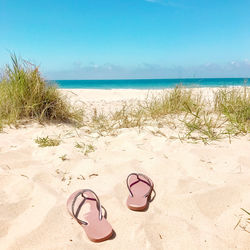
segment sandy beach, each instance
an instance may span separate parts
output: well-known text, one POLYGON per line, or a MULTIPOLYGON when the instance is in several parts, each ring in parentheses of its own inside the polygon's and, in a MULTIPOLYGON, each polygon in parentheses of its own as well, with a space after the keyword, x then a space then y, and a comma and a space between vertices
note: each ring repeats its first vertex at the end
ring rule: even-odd
MULTIPOLYGON (((42 125, 37 123, 28 123, 17 128, 5 128, 0 135, 0 248, 6 250, 107 249, 136 249, 186 249, 208 249, 215 250, 238 249, 245 250, 250 249, 250 225, 247 220, 247 215, 241 208, 250 211, 250 139, 249 135, 232 138, 231 144, 227 138, 212 142, 206 145, 201 142, 192 143, 170 138, 169 133, 174 132, 166 128, 163 135, 154 133, 154 127, 121 129, 117 136, 101 136, 97 133, 87 133, 86 127, 78 128, 63 124, 42 125), (67 199, 72 192, 85 188, 92 189, 97 193, 102 205, 107 209, 107 218, 116 233, 112 239, 99 243, 89 241, 84 231, 68 213, 66 206, 67 199), (126 200, 129 194, 126 185, 126 177, 132 172, 140 172, 149 176, 155 183, 156 196, 146 212, 135 212, 127 209, 126 200), (40 148, 35 141, 36 137, 60 138, 61 142, 60 146, 40 148), (75 147, 76 143, 83 143, 93 145, 94 151, 84 155, 81 148, 75 147)), ((85 104, 90 107, 109 111, 120 105, 125 101, 132 102, 145 99, 151 92, 147 90, 72 90, 63 90, 75 105, 85 104)), ((202 89, 203 93, 209 97, 213 89, 202 89)))

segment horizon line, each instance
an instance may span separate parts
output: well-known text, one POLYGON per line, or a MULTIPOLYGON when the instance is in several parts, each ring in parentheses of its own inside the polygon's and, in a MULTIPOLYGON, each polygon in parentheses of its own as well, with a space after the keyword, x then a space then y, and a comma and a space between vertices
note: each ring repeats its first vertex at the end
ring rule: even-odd
POLYGON ((185 77, 183 78, 120 78, 102 79, 46 79, 46 81, 86 81, 103 81, 120 80, 176 80, 197 79, 242 79, 246 80, 250 79, 250 77, 203 77, 199 78, 193 77, 185 77))

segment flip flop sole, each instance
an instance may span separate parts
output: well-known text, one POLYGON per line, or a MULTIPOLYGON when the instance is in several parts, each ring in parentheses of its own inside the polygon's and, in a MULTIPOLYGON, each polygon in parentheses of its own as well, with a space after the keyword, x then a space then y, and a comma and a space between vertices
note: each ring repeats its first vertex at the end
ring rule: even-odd
MULTIPOLYGON (((103 216, 101 220, 99 220, 99 212, 96 205, 96 200, 91 200, 87 200, 83 203, 89 203, 90 207, 90 211, 86 214, 85 219, 88 224, 86 225, 83 224, 79 221, 75 217, 72 212, 72 205, 74 198, 83 190, 79 190, 70 195, 70 196, 67 201, 67 208, 70 215, 81 225, 90 241, 99 242, 104 241, 112 237, 113 233, 113 230, 111 226, 107 220, 106 220, 103 216)), ((92 194, 89 192, 88 194, 88 198, 92 198, 93 199, 94 197, 95 196, 91 197, 92 194)))
POLYGON ((147 177, 140 176, 140 174, 138 174, 139 175, 141 179, 138 179, 137 175, 137 174, 133 174, 129 176, 128 182, 128 186, 132 194, 129 195, 127 199, 127 205, 129 209, 136 211, 142 211, 147 209, 149 205, 150 199, 149 200, 152 190, 153 182, 147 177), (150 185, 149 186, 148 180, 150 181, 150 185))

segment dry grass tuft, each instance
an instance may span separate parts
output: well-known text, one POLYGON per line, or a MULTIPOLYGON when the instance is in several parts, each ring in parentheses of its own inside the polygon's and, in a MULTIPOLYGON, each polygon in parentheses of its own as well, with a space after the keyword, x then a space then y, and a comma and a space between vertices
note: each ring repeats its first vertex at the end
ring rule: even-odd
POLYGON ((195 93, 190 89, 185 89, 178 85, 175 89, 164 91, 156 96, 146 98, 144 101, 129 105, 125 102, 121 109, 115 112, 105 113, 99 112, 95 109, 90 122, 86 124, 101 135, 115 135, 119 129, 136 127, 142 128, 148 125, 157 125, 159 129, 167 126, 172 129, 177 129, 181 135, 182 140, 189 139, 196 141, 200 140, 206 143, 214 140, 218 140, 227 136, 231 139, 231 137, 240 134, 245 134, 249 132, 250 116, 250 91, 248 87, 241 88, 219 89, 214 93, 214 104, 209 100, 204 99, 201 93, 195 93))
POLYGON ((160 118, 169 114, 179 114, 185 112, 196 112, 198 108, 199 109, 202 104, 202 99, 201 95, 197 95, 193 94, 191 88, 190 90, 182 88, 181 86, 177 86, 177 87, 170 91, 166 91, 161 94, 158 96, 156 96, 151 99, 145 101, 144 108, 147 112, 148 116, 154 119, 160 118))

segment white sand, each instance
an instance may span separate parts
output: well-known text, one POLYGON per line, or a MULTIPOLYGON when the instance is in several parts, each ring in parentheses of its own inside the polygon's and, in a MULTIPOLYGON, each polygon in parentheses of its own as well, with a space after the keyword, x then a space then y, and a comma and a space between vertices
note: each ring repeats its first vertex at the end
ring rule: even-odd
MULTIPOLYGON (((0 135, 0 249, 8 250, 23 249, 27 250, 64 249, 174 249, 213 249, 250 249, 250 227, 246 215, 240 208, 250 211, 250 137, 246 136, 233 139, 231 143, 226 139, 206 145, 201 143, 193 144, 162 136, 155 136, 149 130, 125 129, 116 137, 97 137, 97 134, 86 134, 84 129, 77 129, 64 125, 49 125, 30 124, 18 129, 7 128, 0 135), (68 197, 73 191, 88 187, 97 193, 108 214, 108 220, 117 234, 113 239, 100 243, 93 243, 88 240, 82 228, 69 216, 65 205, 68 197), (155 183, 156 197, 146 212, 133 212, 126 207, 128 192, 125 181, 130 172, 141 172, 147 174, 155 183), (63 142, 56 147, 39 148, 34 139, 39 136, 60 136, 63 142), (91 143, 97 148, 87 156, 74 146, 76 142, 91 143), (62 161, 59 157, 66 153, 68 160, 62 161), (239 220, 239 225, 234 229, 239 220)), ((144 98, 148 91, 141 90, 73 90, 74 94, 68 92, 74 102, 80 99, 90 105, 104 108, 120 100, 144 98)))

